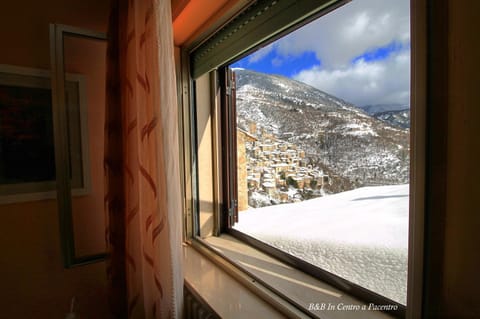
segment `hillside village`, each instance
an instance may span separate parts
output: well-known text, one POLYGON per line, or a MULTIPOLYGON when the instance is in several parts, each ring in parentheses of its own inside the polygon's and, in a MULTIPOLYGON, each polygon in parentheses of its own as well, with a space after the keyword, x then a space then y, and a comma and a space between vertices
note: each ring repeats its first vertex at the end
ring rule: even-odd
MULTIPOLYGON (((300 201, 328 194, 334 194, 366 186, 405 184, 409 182, 409 129, 394 125, 385 119, 378 119, 359 108, 347 102, 300 82, 280 76, 265 74, 242 69, 235 70, 236 81, 238 165, 238 175, 239 210, 259 207, 288 202, 300 201)), ((399 124, 407 121, 399 120, 399 124)))
POLYGON ((249 206, 256 208, 275 204, 295 202, 316 197, 322 196, 324 185, 332 181, 320 168, 309 165, 305 157, 305 151, 293 144, 280 140, 273 134, 267 132, 263 129, 257 129, 257 125, 252 122, 249 126, 249 132, 237 128, 237 139, 239 206, 240 211, 246 210, 249 206))

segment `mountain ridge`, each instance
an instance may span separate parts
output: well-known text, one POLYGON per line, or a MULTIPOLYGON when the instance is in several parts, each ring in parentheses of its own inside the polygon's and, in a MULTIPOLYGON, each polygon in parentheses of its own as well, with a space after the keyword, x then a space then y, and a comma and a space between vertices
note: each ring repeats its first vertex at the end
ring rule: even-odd
POLYGON ((373 117, 354 105, 308 85, 279 75, 270 75, 247 70, 236 69, 237 97, 237 117, 238 126, 247 131, 251 122, 257 123, 258 129, 265 130, 283 140, 297 145, 305 150, 310 165, 319 167, 333 175, 333 184, 328 191, 333 193, 366 185, 400 184, 408 182, 409 131, 389 124, 373 117))
POLYGON ((366 105, 358 107, 363 110, 368 114, 393 126, 401 128, 406 129, 410 127, 410 105, 406 104, 394 103, 389 104, 384 104, 366 105))

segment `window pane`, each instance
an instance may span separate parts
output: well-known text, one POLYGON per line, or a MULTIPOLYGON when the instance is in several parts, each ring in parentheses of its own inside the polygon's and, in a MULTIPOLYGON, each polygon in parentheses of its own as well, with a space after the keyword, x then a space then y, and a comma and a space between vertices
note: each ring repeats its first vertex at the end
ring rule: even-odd
POLYGON ((235 72, 237 109, 237 164, 239 221, 234 228, 317 266, 402 304, 406 303, 409 187, 410 57, 409 0, 366 0, 352 2, 305 26, 231 65, 235 72))
POLYGON ((105 253, 107 249, 105 242, 105 231, 106 217, 104 213, 104 189, 103 178, 104 152, 105 92, 104 87, 106 72, 106 55, 107 45, 106 41, 71 35, 65 35, 63 44, 64 54, 66 109, 67 109, 69 138, 68 145, 70 152, 72 175, 72 209, 74 252, 76 258, 105 253))

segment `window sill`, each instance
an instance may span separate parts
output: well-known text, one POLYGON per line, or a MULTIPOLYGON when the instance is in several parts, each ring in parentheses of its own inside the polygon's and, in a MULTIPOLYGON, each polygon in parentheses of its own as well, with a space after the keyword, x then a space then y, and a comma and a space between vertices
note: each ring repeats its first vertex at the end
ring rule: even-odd
POLYGON ((263 318, 300 318, 363 319, 388 319, 393 317, 383 312, 370 310, 368 305, 345 293, 279 261, 228 235, 223 235, 219 237, 210 237, 204 240, 195 240, 185 248, 185 278, 222 318, 237 318, 258 317, 258 313, 264 312, 263 318))
POLYGON ((197 294, 222 318, 230 318, 234 319, 247 318, 288 318, 279 312, 271 305, 260 298, 242 284, 230 274, 225 271, 215 263, 190 245, 184 246, 184 262, 185 280, 189 287, 197 294))

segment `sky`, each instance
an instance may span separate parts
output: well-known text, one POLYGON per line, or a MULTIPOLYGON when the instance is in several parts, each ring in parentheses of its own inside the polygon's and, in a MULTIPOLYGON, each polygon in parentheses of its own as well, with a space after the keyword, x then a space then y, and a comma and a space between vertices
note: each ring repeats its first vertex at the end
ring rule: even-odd
POLYGON ((409 0, 353 0, 353 1, 238 61, 231 66, 272 74, 279 74, 308 84, 359 106, 390 103, 409 104, 410 92, 410 33, 409 0))

